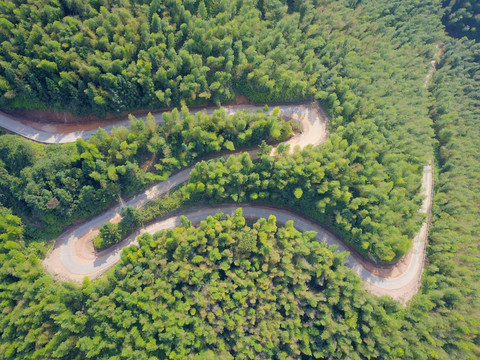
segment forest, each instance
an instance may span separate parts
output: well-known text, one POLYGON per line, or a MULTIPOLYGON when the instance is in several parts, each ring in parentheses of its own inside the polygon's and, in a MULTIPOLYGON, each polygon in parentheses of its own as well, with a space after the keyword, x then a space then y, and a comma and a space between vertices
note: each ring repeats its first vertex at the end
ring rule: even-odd
POLYGON ((480 41, 480 3, 475 1, 461 0, 444 0, 443 3, 446 9, 443 19, 446 25, 446 29, 454 35, 454 36, 459 37, 465 36, 470 39, 475 39, 476 41, 480 41))
POLYGON ((157 126, 150 116, 146 122, 132 118, 129 129, 122 127, 114 129, 110 135, 103 129, 97 132, 87 142, 81 139, 72 144, 45 146, 11 135, 0 136, 0 202, 29 219, 24 235, 31 240, 58 236, 63 226, 101 211, 121 196, 128 197, 141 190, 154 181, 167 179, 174 170, 193 164, 196 159, 221 150, 232 151, 236 148, 257 145, 266 140, 272 142, 284 140, 291 136, 292 130, 290 123, 279 118, 276 112, 269 116, 264 113, 248 114, 244 111, 229 117, 221 108, 211 117, 201 113, 192 116, 185 106, 180 112, 176 109, 164 115, 165 122, 157 126))
POLYGON ((475 2, 428 0, 198 1, 61 0, 16 2, 0 1, 0 108, 59 109, 79 115, 93 112, 99 114, 176 106, 161 125, 132 119, 130 128, 117 128, 110 134, 100 129, 90 140, 63 145, 41 145, 10 134, 0 134, 0 359, 90 358, 187 359, 231 358, 418 359, 477 359, 480 355, 480 262, 479 183, 480 47, 478 41, 478 7, 475 2), (362 255, 379 262, 394 262, 409 250, 411 238, 421 223, 419 191, 423 164, 435 158, 435 195, 425 271, 419 293, 404 307, 387 296, 377 298, 364 289, 358 276, 343 264, 346 255, 313 240, 311 234, 298 232, 292 223, 277 224, 275 218, 246 220, 239 209, 233 218, 217 215, 194 227, 185 217, 180 228, 142 236, 137 247, 124 248, 120 263, 96 281, 85 278, 82 284, 55 280, 40 264, 53 240, 65 227, 93 215, 116 203, 119 196, 127 197, 185 167, 194 166, 189 182, 141 209, 124 208, 120 224, 105 224, 95 244, 99 249, 116 242, 139 225, 192 203, 267 202, 298 211, 333 229, 362 255), (281 145, 273 157, 266 142, 279 142, 292 136, 292 124, 280 118, 278 112, 228 115, 220 109, 212 117, 190 114, 187 106, 208 103, 221 104, 241 94, 255 102, 315 100, 329 113, 330 138, 322 145, 293 151, 281 145), (199 162, 209 154, 243 149, 260 144, 258 160, 246 154, 199 162), (424 80, 433 60, 438 62, 430 82, 424 80))
MULTIPOLYGON (((265 44, 273 42, 272 34, 292 34, 286 30, 289 25, 301 41, 308 44, 311 31, 321 32, 330 44, 307 53, 307 49, 297 49, 294 38, 290 36, 278 40, 288 49, 282 53, 283 57, 298 57, 296 78, 305 75, 299 68, 313 68, 318 75, 310 78, 312 90, 319 88, 314 94, 303 94, 303 98, 314 96, 319 99, 330 109, 331 126, 338 138, 332 136, 332 146, 326 144, 324 148, 331 150, 311 149, 316 163, 323 164, 321 172, 326 172, 327 176, 321 185, 327 189, 300 189, 309 192, 328 193, 319 199, 315 196, 310 204, 301 203, 304 211, 317 214, 320 219, 330 224, 359 250, 379 261, 387 262, 399 259, 408 249, 414 226, 422 220, 415 214, 421 200, 417 195, 423 166, 432 154, 433 135, 428 114, 428 99, 422 85, 428 62, 423 57, 412 58, 410 50, 417 46, 427 53, 435 50, 427 44, 435 41, 434 34, 427 39, 419 39, 405 27, 395 30, 384 23, 386 37, 374 36, 362 39, 364 25, 340 20, 346 16, 356 17, 354 10, 332 3, 326 5, 336 17, 331 18, 320 12, 310 14, 307 10, 317 4, 295 4, 286 7, 274 1, 258 10, 254 3, 244 2, 238 10, 233 7, 222 9, 237 22, 245 12, 248 16, 281 17, 284 23, 277 23, 274 27, 285 26, 282 31, 273 29, 261 35, 265 44), (375 83, 358 77, 358 73, 371 70, 373 59, 368 58, 373 50, 377 53, 375 83), (399 44, 392 43, 388 37, 397 37, 402 34, 403 47, 392 62, 391 53, 399 44), (391 98, 374 102, 370 98, 385 97, 392 92, 389 87, 396 89, 391 98), (333 174, 329 177, 329 168, 342 164, 347 173, 333 169, 333 174), (344 36, 345 29, 358 26, 357 32, 344 36), (330 30, 329 22, 341 24, 341 28, 330 30), (396 141, 403 132, 411 135, 403 141, 396 141), (395 119, 396 128, 390 131, 392 119, 395 119), (346 209, 341 206, 350 202, 354 202, 346 209), (240 18, 232 16, 236 9, 240 18), (383 69, 388 65, 396 71, 383 69), (385 85, 377 88, 380 81, 385 85)), ((272 89, 266 97, 258 92, 255 77, 250 78, 240 90, 252 100, 261 101, 298 98, 282 87, 291 81, 280 81, 270 74, 272 89), (271 97, 278 92, 283 98, 271 97)), ((413 5, 407 9, 419 22, 440 28, 441 24, 420 13, 413 5)), ((273 49, 263 48, 267 58, 278 53, 280 43, 273 49)), ((107 204, 118 196, 118 190, 105 200, 99 199, 107 204)), ((284 63, 291 63, 285 58, 276 58, 280 70, 284 63)), ((294 183, 286 188, 288 194, 293 194, 297 187, 294 183)), ((284 179, 274 179, 270 183, 281 191, 283 187, 274 183, 284 179)), ((264 58, 259 60, 264 68, 269 62, 264 58)), ((182 20, 181 16, 168 16, 172 20, 182 20)), ((269 21, 264 21, 263 26, 271 26, 269 21)), ((287 165, 283 165, 282 172, 288 171, 287 165)), ((137 181, 134 186, 141 187, 141 182, 137 181)), ((187 5, 180 12, 189 10, 187 5)), ((162 14, 162 6, 156 12, 162 14)), ((370 9, 362 9, 367 15, 370 9)), ((213 21, 210 13, 207 21, 213 21)), ((222 24, 218 15, 215 20, 222 24)), ((202 20, 200 10, 197 15, 202 20)))

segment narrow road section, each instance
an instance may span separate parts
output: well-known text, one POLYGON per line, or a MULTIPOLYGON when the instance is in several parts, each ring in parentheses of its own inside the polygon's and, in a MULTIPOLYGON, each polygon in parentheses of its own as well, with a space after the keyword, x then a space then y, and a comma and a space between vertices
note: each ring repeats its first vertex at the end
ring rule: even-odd
MULTIPOLYGON (((98 129, 63 133, 50 132, 38 129, 31 126, 27 123, 20 121, 12 116, 0 111, 0 127, 26 138, 38 142, 48 144, 60 144, 74 142, 78 139, 88 140, 98 129)), ((278 106, 283 116, 294 117, 292 118, 306 117, 311 118, 312 122, 303 124, 304 128, 302 135, 293 138, 289 143, 293 146, 308 143, 313 145, 317 145, 328 137, 327 124, 315 121, 315 113, 321 113, 324 118, 328 118, 319 106, 314 103, 309 105, 280 105, 278 106)), ((233 114, 240 110, 245 110, 254 112, 263 108, 262 107, 251 105, 233 105, 223 107, 228 114, 233 114)), ((113 128, 122 126, 129 127, 130 120, 124 120, 111 125, 102 126, 107 132, 111 132, 113 128)), ((191 115, 201 112, 211 116, 217 108, 208 107, 204 109, 191 111, 191 115)), ((157 124, 163 123, 163 112, 152 114, 157 124)), ((145 121, 148 116, 141 116, 136 118, 145 121)))

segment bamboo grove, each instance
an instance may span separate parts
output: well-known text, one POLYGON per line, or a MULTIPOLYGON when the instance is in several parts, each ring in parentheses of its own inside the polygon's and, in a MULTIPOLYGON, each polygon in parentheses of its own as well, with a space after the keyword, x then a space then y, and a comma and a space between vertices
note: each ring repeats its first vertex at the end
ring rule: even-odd
POLYGON ((480 49, 475 40, 475 7, 463 2, 444 4, 440 0, 348 1, 224 1, 220 0, 148 1, 0 1, 0 108, 62 109, 79 115, 92 112, 97 114, 184 105, 165 117, 165 125, 133 120, 130 129, 118 128, 110 135, 101 130, 90 140, 59 146, 42 146, 9 134, 0 135, 0 359, 88 358, 115 359, 303 358, 356 359, 477 359, 480 355, 478 179, 480 49), (166 179, 177 169, 197 163, 188 184, 137 211, 126 207, 120 225, 106 224, 97 247, 107 246, 141 224, 191 203, 262 201, 281 205, 310 216, 331 227, 367 257, 388 263, 408 251, 410 239, 423 219, 417 212, 422 199, 418 196, 423 165, 433 157, 436 161, 436 186, 427 265, 420 291, 405 308, 388 297, 376 298, 363 289, 359 278, 343 264, 345 255, 312 240, 311 233, 300 234, 291 223, 279 225, 274 217, 248 222, 239 211, 232 218, 217 215, 194 227, 185 218, 178 229, 142 236, 139 247, 124 248, 121 262, 102 278, 80 284, 53 280, 40 265, 49 243, 67 225, 97 213, 124 196, 129 196, 155 181, 166 179), (281 141, 292 135, 292 124, 265 112, 228 116, 220 110, 212 117, 188 114, 187 104, 223 103, 241 94, 256 102, 316 100, 329 112, 330 137, 325 144, 292 152, 281 146, 273 158, 265 141, 281 141), (252 160, 248 154, 212 161, 196 162, 206 155, 260 144, 260 159, 252 160), (444 50, 431 81, 424 82, 440 43, 444 50), (472 40, 452 38, 462 29, 472 40))

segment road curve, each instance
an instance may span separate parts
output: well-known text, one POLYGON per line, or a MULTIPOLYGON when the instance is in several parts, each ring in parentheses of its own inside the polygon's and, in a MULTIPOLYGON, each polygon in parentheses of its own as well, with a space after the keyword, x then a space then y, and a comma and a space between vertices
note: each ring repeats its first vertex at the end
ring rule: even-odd
MULTIPOLYGON (((43 262, 46 269, 58 278, 69 280, 81 281, 86 276, 93 278, 100 276, 119 261, 121 250, 126 246, 137 245, 136 237, 145 232, 153 233, 162 229, 172 228, 179 225, 180 216, 173 216, 154 223, 137 231, 112 248, 97 253, 93 248, 92 240, 98 233, 98 229, 105 221, 119 221, 120 204, 86 222, 69 230, 56 239, 53 250, 49 252, 43 262)), ((423 270, 426 241, 429 221, 427 220, 413 240, 412 249, 400 262, 389 267, 382 266, 376 267, 371 264, 366 266, 364 260, 354 254, 349 255, 345 263, 355 271, 363 280, 366 288, 378 295, 388 295, 405 304, 418 290, 423 270)), ((347 250, 343 241, 317 224, 304 219, 300 216, 278 208, 243 204, 200 208, 183 213, 194 223, 198 223, 202 220, 219 212, 232 215, 237 208, 242 207, 244 216, 250 218, 276 216, 278 224, 293 220, 296 228, 301 231, 317 231, 316 239, 331 245, 337 245, 339 252, 347 250)), ((281 115, 299 120, 303 128, 303 132, 288 141, 293 146, 298 145, 302 148, 310 144, 317 145, 328 139, 328 119, 322 109, 315 104, 309 105, 280 105, 281 115)), ((127 201, 121 206, 134 206, 138 208, 150 201, 169 192, 172 188, 188 180, 192 167, 177 173, 165 181, 156 184, 127 201)), ((429 163, 423 169, 422 192, 425 196, 421 212, 429 214, 431 208, 433 188, 433 164, 429 163)), ((78 132, 67 134, 50 134, 49 142, 73 141, 77 138, 89 139, 92 132, 78 132)), ((35 140, 36 130, 23 126, 21 135, 35 140)), ((240 109, 257 110, 254 106, 240 107, 226 107, 227 113, 232 113, 240 109)), ((160 113, 155 115, 157 123, 163 121, 160 113)), ((208 109, 206 113, 211 113, 214 109, 208 109)), ((128 125, 126 123, 116 125, 128 125)), ((11 131, 17 131, 14 127, 11 131)))
MULTIPOLYGON (((133 244, 137 245, 136 237, 144 232, 153 233, 162 229, 172 228, 179 225, 180 217, 174 216, 152 224, 139 230, 112 248, 99 252, 95 252, 91 241, 98 233, 98 228, 107 221, 118 221, 120 205, 64 233, 56 240, 52 251, 48 253, 43 263, 46 268, 51 274, 63 279, 80 281, 86 276, 93 278, 100 276, 119 261, 122 248, 133 244)), ((424 265, 425 247, 429 221, 427 220, 413 240, 412 249, 398 264, 387 267, 366 266, 363 260, 354 254, 349 255, 345 263, 355 271, 363 280, 366 288, 378 295, 388 295, 405 304, 418 290, 424 265)), ((220 212, 232 215, 237 208, 242 207, 244 216, 250 218, 276 216, 278 224, 293 220, 296 228, 301 231, 315 231, 317 240, 337 246, 339 251, 347 251, 343 241, 317 224, 304 219, 300 216, 278 208, 252 205, 248 204, 240 205, 236 204, 211 207, 188 211, 184 214, 194 223, 198 223, 210 216, 220 212)), ((328 138, 328 118, 318 104, 308 105, 285 105, 279 106, 282 116, 297 119, 302 124, 303 132, 288 141, 291 146, 319 145, 328 138)), ((79 138, 86 140, 96 131, 81 131, 63 134, 50 133, 37 130, 0 113, 0 126, 32 140, 45 143, 61 143, 72 142, 79 138)), ((127 201, 123 206, 131 205, 138 208, 150 201, 169 192, 172 188, 188 180, 191 168, 181 171, 163 182, 156 184, 127 201)), ((421 212, 430 214, 433 188, 433 163, 424 166, 422 186, 422 192, 425 197, 421 212)), ((224 109, 230 114, 242 109, 255 112, 260 107, 252 106, 229 106, 224 109)), ((157 123, 163 122, 162 113, 153 114, 157 123)), ((115 126, 128 126, 129 120, 115 124, 115 126)), ((213 108, 193 112, 203 111, 208 114, 213 114, 213 108)), ((105 130, 110 131, 114 126, 106 126, 105 130)))

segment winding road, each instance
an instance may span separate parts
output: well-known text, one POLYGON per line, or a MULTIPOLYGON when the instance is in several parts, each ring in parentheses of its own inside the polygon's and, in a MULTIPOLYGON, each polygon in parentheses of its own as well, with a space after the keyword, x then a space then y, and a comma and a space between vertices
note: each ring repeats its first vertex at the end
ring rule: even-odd
MULTIPOLYGON (((121 205, 111 209, 64 233, 56 240, 53 248, 44 259, 43 264, 50 273, 60 279, 80 281, 86 276, 93 278, 100 276, 119 261, 122 248, 133 244, 138 245, 135 238, 145 232, 153 233, 162 229, 174 228, 180 224, 180 216, 173 216, 154 223, 139 230, 115 246, 100 252, 94 250, 92 240, 98 233, 99 227, 108 221, 114 222, 120 219, 119 213, 121 205)), ((424 265, 425 247, 430 219, 433 189, 433 162, 425 165, 423 172, 422 193, 425 197, 420 211, 428 214, 428 218, 412 241, 412 247, 408 254, 395 264, 388 266, 377 266, 351 252, 345 263, 355 271, 363 280, 365 287, 377 295, 388 295, 404 304, 413 297, 419 288, 424 265)), ((242 207, 244 217, 252 218, 276 216, 278 224, 293 220, 296 228, 301 231, 317 231, 316 239, 331 245, 337 245, 339 251, 348 251, 342 240, 319 225, 290 212, 278 208, 246 204, 242 204, 207 207, 187 211, 183 214, 194 223, 198 223, 210 216, 220 212, 232 215, 238 207, 242 207)), ((279 105, 281 116, 299 120, 304 131, 288 141, 292 148, 297 145, 301 148, 310 145, 319 145, 328 138, 328 117, 316 103, 297 105, 279 105)), ((74 141, 78 138, 88 139, 94 131, 84 131, 62 134, 50 133, 34 129, 0 112, 0 126, 27 138, 44 143, 64 143, 74 141)), ((177 173, 165 181, 156 184, 122 204, 124 206, 132 205, 138 208, 150 201, 169 192, 172 188, 188 180, 192 167, 177 173)), ((229 106, 224 109, 230 114, 242 109, 255 112, 259 107, 251 106, 229 106)), ((154 117, 158 123, 163 121, 161 113, 156 113, 154 117)), ((201 111, 211 114, 214 109, 209 108, 201 111)), ((128 120, 117 125, 128 125, 128 120)), ((110 131, 113 126, 107 126, 105 130, 110 131)))

